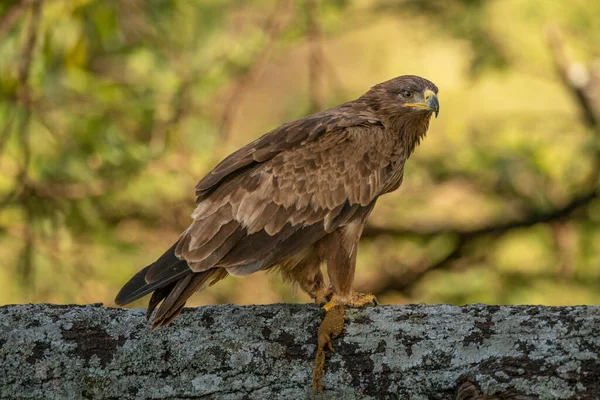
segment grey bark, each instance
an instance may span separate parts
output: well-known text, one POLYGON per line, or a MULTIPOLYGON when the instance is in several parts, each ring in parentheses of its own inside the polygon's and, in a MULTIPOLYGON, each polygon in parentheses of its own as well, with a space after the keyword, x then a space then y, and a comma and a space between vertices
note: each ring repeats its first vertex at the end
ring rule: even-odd
MULTIPOLYGON (((312 305, 210 306, 187 310, 170 326, 150 332, 142 310, 113 309, 100 306, 62 306, 41 304, 0 307, 0 397, 14 399, 28 398, 179 399, 309 399, 311 395, 311 376, 317 341, 316 333, 324 312, 312 305)), ((345 331, 334 342, 336 353, 327 357, 324 383, 325 391, 316 397, 323 399, 456 399, 458 386, 462 384, 458 398, 547 399, 600 399, 600 307, 483 306, 412 305, 408 306, 385 306, 347 311, 345 331), (478 397, 479 390, 483 393, 497 397, 478 397)))

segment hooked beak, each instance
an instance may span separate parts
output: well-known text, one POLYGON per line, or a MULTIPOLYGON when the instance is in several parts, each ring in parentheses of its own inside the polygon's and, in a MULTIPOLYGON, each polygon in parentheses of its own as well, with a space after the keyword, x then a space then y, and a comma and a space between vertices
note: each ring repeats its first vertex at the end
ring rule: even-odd
POLYGON ((431 90, 427 89, 424 93, 424 98, 425 102, 421 103, 407 103, 406 106, 412 107, 416 107, 424 110, 428 110, 434 112, 437 119, 439 111, 439 102, 435 93, 431 90))
POLYGON ((425 97, 427 108, 431 110, 435 113, 436 118, 437 118, 439 111, 439 102, 436 95, 432 91, 428 90, 426 91, 425 92, 425 97))

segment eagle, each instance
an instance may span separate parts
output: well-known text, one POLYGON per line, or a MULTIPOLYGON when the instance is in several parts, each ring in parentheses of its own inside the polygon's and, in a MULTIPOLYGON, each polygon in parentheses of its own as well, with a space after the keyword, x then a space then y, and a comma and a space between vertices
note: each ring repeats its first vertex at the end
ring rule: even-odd
POLYGON ((243 276, 259 271, 277 269, 285 279, 296 284, 327 311, 336 306, 358 307, 375 303, 374 295, 354 292, 352 288, 354 277, 358 243, 365 224, 379 197, 397 189, 403 181, 405 162, 426 134, 432 114, 439 112, 438 89, 434 83, 418 76, 405 75, 377 84, 357 99, 282 125, 231 154, 200 180, 195 189, 197 200, 190 225, 160 258, 137 273, 125 284, 115 299, 116 305, 124 305, 153 292, 147 308, 147 319, 152 318, 153 329, 170 323, 177 317, 192 294, 214 284, 230 275, 243 276), (321 268, 326 263, 329 282, 327 286, 321 268))

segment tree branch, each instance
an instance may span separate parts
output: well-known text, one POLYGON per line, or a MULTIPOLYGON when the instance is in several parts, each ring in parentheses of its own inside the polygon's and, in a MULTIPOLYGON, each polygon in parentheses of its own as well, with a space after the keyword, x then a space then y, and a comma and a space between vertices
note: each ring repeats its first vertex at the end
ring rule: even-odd
POLYGON ((552 25, 547 28, 547 39, 558 74, 565 85, 576 99, 582 111, 583 118, 586 124, 591 128, 595 129, 600 135, 600 82, 596 81, 593 76, 583 64, 573 61, 572 57, 569 50, 565 44, 560 29, 556 25, 552 25))
POLYGON ((452 266, 454 261, 458 260, 466 255, 468 246, 468 241, 460 237, 458 241, 454 246, 444 257, 432 263, 427 257, 416 264, 408 268, 402 273, 392 273, 385 270, 379 272, 374 280, 359 286, 358 291, 373 293, 376 296, 381 296, 388 293, 399 292, 405 292, 409 290, 419 281, 433 271, 446 269, 452 266))
MULTIPOLYGON (((66 397, 76 398, 163 399, 169 398, 262 399, 268 398, 309 399, 311 394, 312 367, 317 345, 317 328, 322 318, 322 310, 312 305, 284 304, 261 306, 210 306, 187 310, 171 325, 150 333, 143 310, 112 309, 99 306, 59 306, 39 304, 0 307, 0 397, 13 399, 66 397)), ((597 399, 600 379, 600 340, 597 334, 600 318, 600 307, 484 306, 414 306, 390 306, 347 310, 344 331, 333 343, 336 351, 326 360, 323 384, 326 392, 317 395, 317 399, 344 399, 383 398, 444 400, 457 399, 597 399)))
POLYGON ((457 243, 447 255, 437 262, 430 264, 425 260, 401 274, 383 274, 381 279, 364 289, 377 295, 381 295, 388 292, 409 290, 412 286, 430 272, 450 267, 452 263, 468 255, 474 241, 484 238, 496 237, 515 229, 530 227, 542 223, 551 223, 563 220, 577 211, 586 207, 594 200, 598 198, 598 194, 595 190, 585 194, 581 195, 562 207, 545 212, 529 215, 521 219, 493 224, 485 227, 468 230, 442 228, 436 229, 400 229, 366 226, 362 238, 371 239, 381 236, 389 236, 397 238, 414 238, 431 239, 438 236, 445 235, 456 237, 457 243))
POLYGON ((21 0, 14 5, 4 14, 0 20, 0 37, 1 37, 8 33, 17 21, 21 15, 25 10, 27 6, 33 0, 21 0))
POLYGON ((440 235, 457 235, 460 239, 468 240, 491 234, 504 233, 510 230, 533 226, 542 223, 557 221, 569 216, 575 212, 586 207, 589 203, 598 198, 598 193, 594 190, 580 195, 561 207, 549 211, 530 214, 520 219, 504 222, 500 222, 479 228, 465 230, 463 229, 446 228, 426 229, 412 229, 390 228, 369 226, 365 227, 362 238, 369 239, 384 235, 401 238, 412 237, 430 238, 440 235))

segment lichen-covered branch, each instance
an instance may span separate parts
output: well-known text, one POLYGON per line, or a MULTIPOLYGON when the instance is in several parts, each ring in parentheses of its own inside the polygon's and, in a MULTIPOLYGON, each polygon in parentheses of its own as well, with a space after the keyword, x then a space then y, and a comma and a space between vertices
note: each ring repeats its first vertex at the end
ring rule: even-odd
MULTIPOLYGON (((307 399, 311 397, 312 369, 317 346, 317 330, 324 312, 313 305, 279 305, 263 306, 211 306, 186 310, 172 325, 150 332, 141 310, 114 309, 97 306, 20 305, 0 307, 0 398, 193 399, 307 399)), ((510 399, 597 399, 600 395, 600 307, 482 306, 385 306, 347 311, 344 331, 334 342, 335 353, 327 357, 323 380, 324 392, 316 395, 322 399, 456 399, 494 398, 510 399)))

